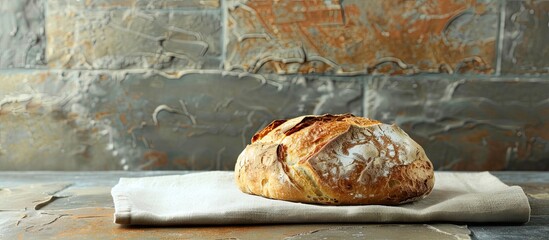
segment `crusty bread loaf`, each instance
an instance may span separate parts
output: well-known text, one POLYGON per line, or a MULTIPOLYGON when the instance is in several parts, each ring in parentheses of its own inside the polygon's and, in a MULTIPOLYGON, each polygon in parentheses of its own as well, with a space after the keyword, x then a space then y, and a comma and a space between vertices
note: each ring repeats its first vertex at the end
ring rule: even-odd
POLYGON ((340 115, 304 116, 287 120, 276 120, 253 136, 252 141, 239 156, 235 168, 235 179, 242 192, 270 198, 298 202, 332 205, 378 204, 393 205, 412 201, 422 198, 430 193, 434 184, 434 176, 433 167, 422 148, 397 126, 384 124, 377 121, 348 114, 340 115))

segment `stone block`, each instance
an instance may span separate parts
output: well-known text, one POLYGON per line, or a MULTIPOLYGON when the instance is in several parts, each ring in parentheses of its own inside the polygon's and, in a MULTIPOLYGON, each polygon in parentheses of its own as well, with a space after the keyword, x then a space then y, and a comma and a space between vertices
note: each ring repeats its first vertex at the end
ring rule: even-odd
POLYGON ((109 149, 110 131, 105 125, 97 125, 93 114, 102 114, 87 112, 79 102, 87 101, 90 97, 84 98, 82 96, 93 96, 99 93, 94 90, 89 90, 83 81, 80 81, 77 75, 71 76, 44 71, 7 72, 0 70, 0 127, 0 170, 65 170, 69 171, 86 170, 118 170, 123 169, 109 149))
POLYGON ((496 41, 499 13, 499 1, 436 1, 432 0, 416 1, 391 1, 333 0, 329 1, 259 0, 232 0, 227 3, 228 11, 227 15, 226 46, 227 51, 224 61, 225 70, 238 69, 255 73, 306 73, 317 72, 345 75, 361 73, 410 74, 421 72, 467 73, 492 73, 494 66, 496 41))
POLYGON ((0 4, 0 69, 13 68, 25 68, 40 67, 45 65, 45 53, 46 39, 45 35, 44 0, 30 0, 26 1, 2 1, 0 4))
POLYGON ((434 164, 437 170, 468 170, 473 171, 496 170, 549 170, 549 81, 538 78, 521 79, 509 78, 498 79, 486 78, 469 78, 454 76, 435 76, 420 75, 412 77, 375 77, 365 87, 365 115, 386 122, 393 122, 400 126, 425 148, 427 154, 434 164))
POLYGON ((545 1, 514 1, 506 1, 505 8, 505 16, 503 38, 503 43, 501 57, 501 72, 505 74, 549 74, 549 2, 545 1))
POLYGON ((346 113, 362 114, 362 79, 350 78, 287 76, 266 76, 215 71, 187 71, 172 75, 154 71, 56 71, 25 76, 29 81, 22 81, 20 76, 0 79, 0 83, 12 86, 5 92, 0 92, 0 122, 5 123, 0 126, 0 168, 7 170, 93 170, 133 169, 162 170, 173 169, 200 170, 233 169, 237 157, 257 130, 267 125, 273 120, 307 114, 346 113))
MULTIPOLYGON (((46 30, 48 42, 46 54, 50 68, 83 69, 161 69, 169 71, 175 71, 183 69, 219 68, 221 53, 221 37, 222 33, 221 18, 221 10, 217 8, 207 10, 177 9, 142 9, 138 3, 144 3, 143 1, 96 1, 90 4, 75 2, 71 4, 63 4, 57 1, 48 1, 48 9, 46 30), (137 7, 118 7, 117 3, 127 3, 136 2, 137 7)), ((178 2, 185 6, 199 1, 158 1, 150 4, 153 6, 178 2)))
POLYGON ((275 119, 286 118, 306 114, 338 113, 349 112, 360 115, 362 99, 361 82, 355 79, 341 80, 323 77, 318 78, 292 77, 264 77, 257 75, 242 75, 198 72, 170 78, 157 75, 145 77, 138 74, 130 75, 118 86, 104 89, 121 89, 119 94, 106 94, 113 97, 103 109, 109 106, 116 106, 118 116, 111 118, 113 122, 118 119, 119 124, 116 128, 125 133, 126 147, 136 145, 141 151, 139 155, 128 157, 124 164, 130 169, 181 169, 196 170, 233 169, 238 155, 249 142, 254 133, 275 119))

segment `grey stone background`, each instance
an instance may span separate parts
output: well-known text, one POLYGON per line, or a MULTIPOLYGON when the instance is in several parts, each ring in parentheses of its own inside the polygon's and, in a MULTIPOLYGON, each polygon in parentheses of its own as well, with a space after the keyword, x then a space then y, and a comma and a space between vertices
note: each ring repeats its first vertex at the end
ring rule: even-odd
POLYGON ((399 125, 425 148, 437 170, 549 170, 549 2, 508 0, 450 1, 441 6, 435 1, 412 1, 417 7, 401 1, 292 1, 180 0, 143 1, 139 0, 0 0, 0 170, 198 170, 233 169, 236 158, 256 131, 273 120, 307 114, 352 113, 399 125), (301 39, 313 36, 309 42, 301 39))

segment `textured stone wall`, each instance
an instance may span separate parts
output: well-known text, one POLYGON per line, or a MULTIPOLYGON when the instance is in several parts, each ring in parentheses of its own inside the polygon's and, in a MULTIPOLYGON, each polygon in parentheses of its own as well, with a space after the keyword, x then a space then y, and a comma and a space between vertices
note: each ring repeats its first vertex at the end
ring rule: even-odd
POLYGON ((197 170, 232 169, 238 155, 256 131, 273 120, 307 114, 352 113, 399 125, 424 147, 437 169, 452 170, 549 170, 549 1, 497 0, 406 1, 318 0, 86 0, 0 0, 0 170, 115 170, 190 169, 197 170))

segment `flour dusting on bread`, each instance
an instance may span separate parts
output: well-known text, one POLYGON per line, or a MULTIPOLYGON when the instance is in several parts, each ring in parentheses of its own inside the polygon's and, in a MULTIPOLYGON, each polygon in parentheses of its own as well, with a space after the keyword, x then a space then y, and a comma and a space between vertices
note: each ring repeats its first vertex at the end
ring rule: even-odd
POLYGON ((235 176, 237 183, 242 191, 275 199, 311 203, 337 205, 360 204, 397 204, 425 197, 431 191, 434 184, 434 177, 432 165, 421 147, 396 125, 387 125, 377 121, 348 114, 337 115, 305 116, 287 120, 277 120, 258 132, 239 157, 235 169, 235 176))

